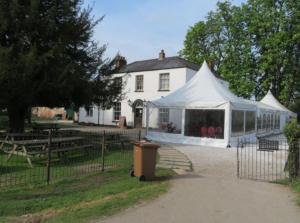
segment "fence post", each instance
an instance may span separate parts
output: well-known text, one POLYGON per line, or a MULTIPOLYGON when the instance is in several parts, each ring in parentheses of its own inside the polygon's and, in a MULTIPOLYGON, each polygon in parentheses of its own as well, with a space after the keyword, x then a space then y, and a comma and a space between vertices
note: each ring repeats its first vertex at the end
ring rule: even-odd
POLYGON ((141 139, 141 129, 139 129, 138 136, 138 141, 142 140, 141 139))
POLYGON ((237 178, 239 178, 239 164, 240 166, 239 157, 239 139, 238 137, 237 144, 237 178))
POLYGON ((48 186, 50 182, 50 178, 51 170, 50 172, 51 166, 51 152, 52 136, 52 131, 50 128, 48 135, 48 141, 47 156, 47 182, 48 186))
POLYGON ((102 143, 102 152, 101 156, 102 160, 102 166, 101 171, 103 172, 104 171, 105 161, 104 157, 105 151, 105 130, 103 130, 102 143))
POLYGON ((297 145, 298 149, 298 179, 300 179, 300 140, 298 140, 298 147, 297 145))

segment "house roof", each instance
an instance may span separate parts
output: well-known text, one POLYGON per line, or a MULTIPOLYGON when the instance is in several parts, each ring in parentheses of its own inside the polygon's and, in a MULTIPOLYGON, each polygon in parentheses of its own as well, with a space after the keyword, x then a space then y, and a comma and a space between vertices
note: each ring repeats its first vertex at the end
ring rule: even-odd
POLYGON ((175 57, 167 57, 163 59, 152 59, 140 61, 136 61, 127 65, 120 69, 121 70, 117 73, 123 73, 136 72, 145 71, 160 70, 178 68, 188 68, 197 71, 200 69, 200 65, 199 65, 177 56, 173 56, 175 57))

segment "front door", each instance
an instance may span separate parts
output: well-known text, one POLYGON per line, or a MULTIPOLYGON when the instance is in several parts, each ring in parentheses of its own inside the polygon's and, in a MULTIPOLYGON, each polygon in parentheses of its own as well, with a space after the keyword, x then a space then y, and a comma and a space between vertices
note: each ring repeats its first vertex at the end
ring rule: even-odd
POLYGON ((135 108, 134 117, 134 127, 137 128, 142 128, 143 111, 143 108, 137 108, 139 107, 135 108))

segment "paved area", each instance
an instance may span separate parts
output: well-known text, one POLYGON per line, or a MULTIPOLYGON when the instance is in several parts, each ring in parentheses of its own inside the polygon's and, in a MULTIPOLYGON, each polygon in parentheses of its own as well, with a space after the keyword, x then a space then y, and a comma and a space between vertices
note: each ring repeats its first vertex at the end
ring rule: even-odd
POLYGON ((159 148, 158 152, 160 157, 158 164, 156 165, 157 167, 168 168, 172 169, 177 172, 181 174, 185 173, 187 171, 191 171, 192 167, 191 161, 188 158, 184 153, 168 145, 163 145, 159 148))
POLYGON ((287 187, 269 183, 237 179, 235 175, 236 171, 236 157, 235 150, 186 146, 173 146, 180 151, 186 154, 193 163, 194 172, 184 175, 180 175, 171 181, 172 186, 169 192, 157 199, 148 203, 142 204, 124 211, 110 218, 98 222, 105 223, 137 223, 141 222, 146 223, 181 223, 185 222, 194 223, 261 223, 296 223, 300 222, 300 209, 296 204, 296 195, 287 187))

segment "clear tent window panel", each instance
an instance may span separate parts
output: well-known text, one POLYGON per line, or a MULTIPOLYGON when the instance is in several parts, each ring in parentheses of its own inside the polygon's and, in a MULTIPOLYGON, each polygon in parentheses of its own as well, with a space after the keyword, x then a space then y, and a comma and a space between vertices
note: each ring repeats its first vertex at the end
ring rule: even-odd
POLYGON ((248 133, 254 132, 255 130, 255 122, 256 112, 254 111, 246 111, 246 119, 245 124, 246 122, 245 131, 248 133))
POLYGON ((232 129, 232 135, 235 136, 244 134, 244 111, 237 110, 233 110, 232 113, 232 120, 231 127, 232 125, 231 131, 232 129))
POLYGON ((183 109, 179 108, 165 108, 153 107, 149 107, 148 113, 148 130, 154 132, 168 133, 177 134, 181 134, 182 128, 182 113, 183 109))
POLYGON ((211 138, 224 139, 224 126, 225 114, 225 110, 217 110, 205 109, 207 110, 199 109, 186 109, 185 114, 185 133, 184 131, 185 136, 189 136, 207 138, 211 138))
POLYGON ((263 114, 263 130, 266 131, 267 127, 267 115, 265 114, 263 114))
POLYGON ((262 114, 260 114, 257 118, 257 132, 259 133, 263 132, 263 121, 262 114))

